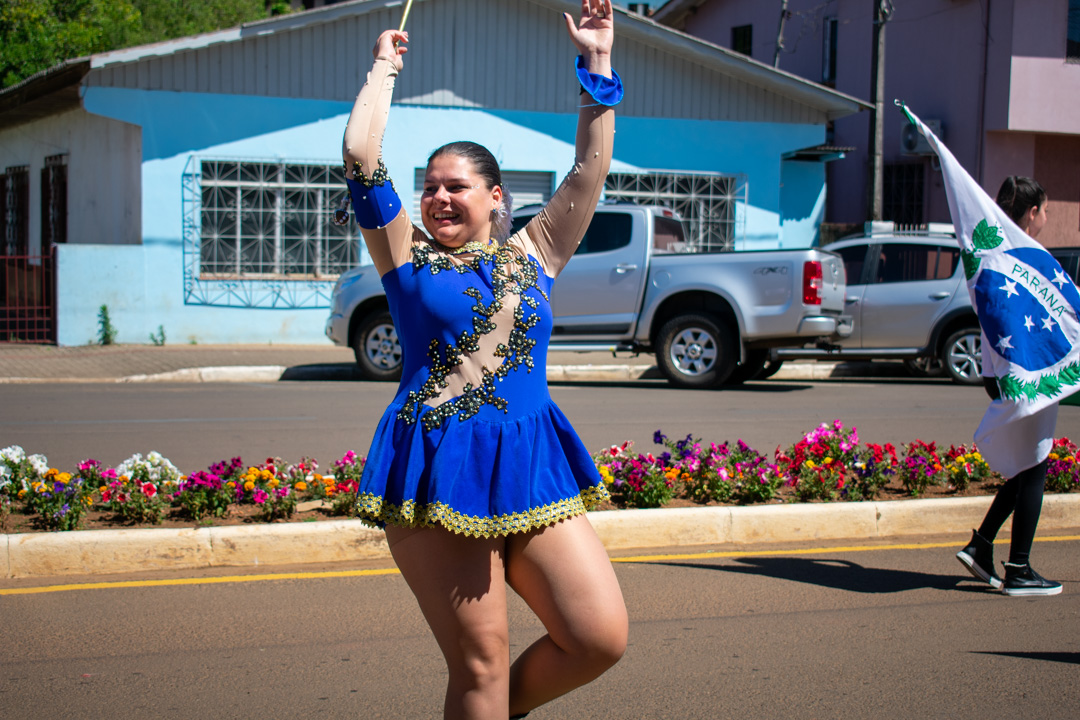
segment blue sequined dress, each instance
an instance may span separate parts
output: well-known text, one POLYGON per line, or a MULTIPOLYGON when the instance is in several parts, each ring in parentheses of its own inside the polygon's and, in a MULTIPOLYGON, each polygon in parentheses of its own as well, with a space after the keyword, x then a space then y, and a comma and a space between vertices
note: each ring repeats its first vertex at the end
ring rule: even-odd
MULTIPOLYGON (((502 245, 456 254, 432 241, 409 221, 377 156, 378 146, 356 149, 348 176, 354 209, 380 276, 403 350, 402 379, 396 395, 375 431, 360 487, 358 507, 360 518, 374 525, 437 526, 477 537, 503 536, 542 527, 583 512, 609 496, 590 455, 549 394, 546 378, 546 355, 552 327, 550 296, 555 277, 572 255, 590 221, 607 171, 613 128, 611 108, 595 107, 581 109, 574 166, 545 210, 502 245)), ((376 61, 356 106, 372 114, 357 136, 379 138, 396 72, 390 62, 376 61)), ((356 108, 349 127, 358 121, 356 108)))

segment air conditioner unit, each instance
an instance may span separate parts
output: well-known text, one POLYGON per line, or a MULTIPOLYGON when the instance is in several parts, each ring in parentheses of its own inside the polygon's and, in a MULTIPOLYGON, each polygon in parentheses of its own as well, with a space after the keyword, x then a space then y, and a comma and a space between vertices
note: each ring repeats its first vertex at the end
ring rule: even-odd
MULTIPOLYGON (((901 153, 912 155, 930 155, 934 154, 927 139, 922 135, 914 124, 908 123, 903 127, 900 139, 901 153)), ((942 122, 938 119, 928 119, 923 121, 939 140, 944 140, 942 132, 942 122)))

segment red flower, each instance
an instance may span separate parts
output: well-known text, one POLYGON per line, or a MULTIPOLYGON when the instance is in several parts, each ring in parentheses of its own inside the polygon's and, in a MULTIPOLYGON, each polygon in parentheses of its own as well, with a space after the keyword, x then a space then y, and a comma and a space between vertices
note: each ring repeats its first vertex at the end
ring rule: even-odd
POLYGON ((144 495, 149 498, 154 497, 157 493, 157 488, 150 482, 146 482, 141 485, 141 490, 144 495))

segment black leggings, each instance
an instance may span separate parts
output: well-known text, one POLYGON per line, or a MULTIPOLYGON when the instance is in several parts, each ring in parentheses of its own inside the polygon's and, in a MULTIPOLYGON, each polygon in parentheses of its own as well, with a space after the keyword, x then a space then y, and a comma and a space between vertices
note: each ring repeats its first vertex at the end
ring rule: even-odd
POLYGON ((998 491, 978 531, 981 536, 992 541, 1010 514, 1013 513, 1013 520, 1009 560, 1011 564, 1023 565, 1028 563, 1032 544, 1040 515, 1048 463, 1048 458, 1035 466, 1022 471, 1007 481, 998 491))

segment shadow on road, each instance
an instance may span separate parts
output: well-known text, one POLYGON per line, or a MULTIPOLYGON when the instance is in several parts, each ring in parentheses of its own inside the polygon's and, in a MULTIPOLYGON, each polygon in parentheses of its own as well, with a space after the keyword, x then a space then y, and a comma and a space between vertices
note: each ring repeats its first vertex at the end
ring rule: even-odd
POLYGON ((981 651, 973 651, 973 654, 980 654, 1013 657, 1024 659, 1038 660, 1071 664, 1080 664, 1080 652, 1003 652, 981 651))
POLYGON ((894 593, 919 589, 957 590, 983 592, 983 587, 972 583, 960 583, 966 579, 958 575, 944 575, 866 567, 847 560, 770 557, 735 558, 738 565, 722 564, 666 562, 666 565, 759 575, 848 591, 871 594, 894 593))

